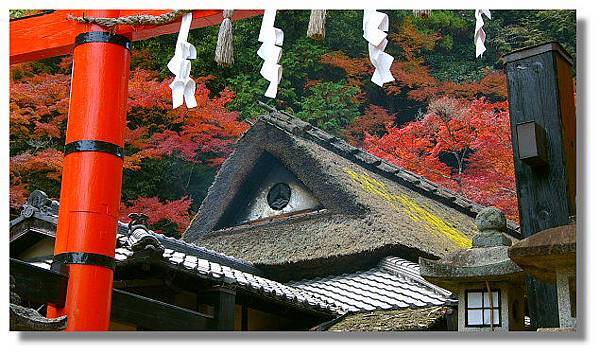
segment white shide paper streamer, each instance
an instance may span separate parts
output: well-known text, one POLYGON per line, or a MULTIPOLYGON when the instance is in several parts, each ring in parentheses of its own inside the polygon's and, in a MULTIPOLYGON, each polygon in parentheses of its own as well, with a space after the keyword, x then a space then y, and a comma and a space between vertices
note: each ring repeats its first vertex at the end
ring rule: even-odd
POLYGON ((484 30, 483 31, 484 21, 482 15, 484 15, 491 19, 491 13, 489 9, 475 9, 475 15, 476 21, 474 37, 474 41, 476 49, 476 58, 482 55, 486 50, 485 44, 486 34, 484 30))
POLYGON ((264 95, 267 97, 274 98, 276 97, 278 85, 282 77, 282 67, 278 63, 281 58, 282 50, 281 45, 283 44, 284 34, 281 29, 274 27, 276 11, 267 9, 264 13, 258 41, 263 43, 257 52, 258 56, 264 60, 260 73, 264 78, 270 82, 268 87, 264 95))
POLYGON ((185 102, 186 106, 189 108, 197 107, 197 103, 195 97, 195 84, 194 80, 190 78, 191 67, 191 63, 189 59, 196 59, 197 53, 195 47, 187 41, 188 36, 192 20, 192 13, 188 13, 183 16, 180 29, 177 40, 175 53, 167 65, 168 69, 175 75, 174 81, 169 85, 172 90, 173 109, 177 108, 185 102))
POLYGON ((389 69, 394 59, 391 55, 384 52, 388 42, 386 38, 389 27, 389 20, 387 14, 373 10, 364 10, 363 25, 363 37, 368 41, 369 57, 371 62, 375 68, 371 81, 381 87, 385 83, 395 81, 389 69))

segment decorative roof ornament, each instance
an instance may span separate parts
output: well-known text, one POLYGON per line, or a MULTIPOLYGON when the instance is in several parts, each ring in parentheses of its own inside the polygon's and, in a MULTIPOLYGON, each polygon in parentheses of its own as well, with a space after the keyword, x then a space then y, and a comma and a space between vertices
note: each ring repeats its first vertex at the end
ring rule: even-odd
POLYGON ((126 233, 127 240, 127 244, 131 249, 132 252, 138 257, 154 259, 160 259, 165 249, 164 247, 148 227, 148 223, 149 217, 142 213, 130 213, 128 216, 131 220, 128 225, 127 235, 126 233))
POLYGON ((475 28, 474 41, 476 48, 476 58, 481 57, 486 50, 485 44, 486 34, 483 28, 484 24, 483 15, 484 15, 491 19, 491 13, 489 9, 476 9, 475 12, 476 23, 475 28))
POLYGON ((185 102, 186 106, 189 108, 197 107, 197 103, 195 97, 195 81, 190 78, 191 68, 191 64, 190 59, 196 59, 197 53, 195 47, 187 41, 188 36, 192 20, 192 13, 188 13, 182 17, 180 30, 178 36, 174 55, 167 65, 168 69, 175 75, 174 81, 169 85, 172 91, 173 108, 177 108, 185 102))
POLYGON ((37 212, 46 215, 50 215, 57 216, 59 206, 58 202, 49 198, 46 193, 40 190, 34 190, 29 196, 25 204, 22 206, 21 215, 24 218, 28 218, 33 216, 37 212))
POLYGON ((267 97, 274 98, 276 97, 278 85, 282 77, 282 67, 278 64, 282 53, 282 46, 284 38, 284 34, 281 29, 274 27, 276 12, 274 9, 266 9, 264 13, 258 41, 263 43, 257 52, 258 56, 264 60, 260 73, 270 83, 264 95, 267 97))
POLYGON ((216 63, 220 66, 228 67, 232 66, 234 62, 233 51, 233 34, 232 23, 231 18, 233 15, 234 10, 223 10, 223 20, 220 27, 217 38, 217 43, 215 51, 215 59, 216 63))
POLYGON ((388 82, 395 81, 389 69, 394 59, 391 55, 384 52, 388 42, 386 38, 389 27, 389 19, 387 14, 373 10, 364 10, 363 25, 363 37, 368 41, 369 55, 370 60, 375 68, 371 81, 381 87, 388 82))
POLYGON ((127 216, 131 219, 127 226, 127 243, 131 246, 137 242, 144 235, 149 233, 148 223, 149 217, 142 213, 131 213, 127 216))

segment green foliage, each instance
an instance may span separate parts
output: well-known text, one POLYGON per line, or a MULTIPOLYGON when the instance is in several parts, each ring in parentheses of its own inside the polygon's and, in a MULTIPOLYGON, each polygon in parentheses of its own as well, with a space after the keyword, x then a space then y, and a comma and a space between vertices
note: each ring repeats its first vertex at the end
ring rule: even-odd
MULTIPOLYGON (((234 77, 228 78, 226 82, 228 87, 234 92, 237 93, 235 99, 230 102, 227 107, 232 110, 240 111, 240 116, 246 119, 250 119, 258 117, 264 110, 256 103, 264 92, 264 88, 267 84, 267 81, 263 79, 257 80, 254 75, 249 73, 250 74, 240 74, 234 77)), ((260 101, 271 103, 266 98, 260 101)))
MULTIPOLYGON (((150 208, 160 204, 177 203, 185 208, 182 198, 191 197, 191 211, 196 211, 214 178, 218 163, 209 164, 212 153, 200 152, 199 160, 191 161, 187 149, 169 152, 174 141, 184 148, 192 143, 207 147, 226 157, 228 145, 219 146, 234 135, 201 141, 203 123, 214 121, 228 122, 228 128, 236 118, 224 118, 236 110, 238 120, 253 120, 264 112, 258 101, 283 109, 333 134, 350 139, 359 146, 365 136, 380 137, 384 129, 422 119, 430 102, 441 96, 458 97, 468 105, 468 101, 485 95, 491 103, 506 99, 499 88, 504 88, 501 56, 519 48, 552 40, 559 41, 574 58, 577 39, 575 10, 492 10, 492 20, 485 19, 486 50, 482 58, 475 58, 473 39, 475 20, 473 10, 433 10, 428 18, 415 18, 410 10, 385 11, 391 20, 386 51, 396 58, 392 68, 396 81, 381 88, 370 82, 373 67, 368 59, 368 46, 362 35, 363 10, 327 10, 326 37, 319 41, 306 38, 310 10, 278 11, 275 25, 285 31, 282 56, 283 76, 276 99, 268 99, 263 94, 269 83, 259 75, 262 61, 257 55, 261 16, 235 21, 233 25, 235 64, 230 68, 219 67, 213 60, 219 25, 190 31, 189 41, 197 48, 198 58, 192 62, 192 77, 203 83, 202 100, 216 103, 220 108, 212 112, 186 111, 179 118, 171 111, 167 84, 172 76, 166 66, 173 55, 177 34, 166 35, 135 43, 131 61, 133 73, 149 72, 148 77, 132 78, 130 92, 135 94, 128 114, 129 130, 146 130, 127 149, 128 158, 139 156, 139 167, 124 170, 123 201, 138 201, 131 208, 150 208), (184 125, 194 128, 189 135, 175 134, 183 129, 184 125), (162 138, 160 146, 151 138, 156 135, 162 138)), ((63 96, 68 97, 68 76, 71 64, 59 57, 11 67, 11 203, 13 214, 31 190, 39 188, 58 198, 62 154, 53 154, 51 148, 61 153, 65 121, 59 118, 67 112, 52 95, 60 92, 51 85, 63 85, 63 96), (53 136, 49 126, 60 127, 61 137, 53 136), (29 90, 29 81, 36 84, 29 90)), ((182 225, 162 220, 155 225, 168 234, 177 235, 182 225)), ((40 10, 10 10, 11 19, 31 15, 40 10)))
POLYGON ((34 13, 39 10, 19 9, 15 9, 13 10, 9 10, 9 18, 11 19, 15 19, 27 16, 34 14, 34 13))
POLYGON ((142 168, 137 171, 129 170, 125 170, 123 178, 122 200, 127 201, 133 200, 140 196, 155 196, 164 201, 169 200, 175 200, 185 196, 189 196, 193 199, 192 208, 196 210, 206 195, 206 193, 213 180, 216 173, 216 168, 208 166, 204 164, 195 164, 174 156, 173 158, 159 159, 150 159, 146 160, 141 164, 142 168))
POLYGON ((499 11, 499 22, 495 27, 501 26, 496 36, 491 38, 491 42, 500 54, 505 54, 519 48, 535 45, 545 42, 552 41, 558 41, 575 59, 576 49, 576 12, 573 10, 542 10, 540 11, 499 11))
MULTIPOLYGON (((363 11, 349 10, 327 10, 325 42, 327 47, 331 50, 341 50, 351 57, 360 57, 368 55, 368 47, 363 37, 362 25, 363 11)), ((389 14, 391 11, 387 11, 389 14)))
POLYGON ((305 96, 299 104, 300 110, 297 114, 298 117, 311 123, 331 133, 336 133, 341 129, 345 127, 356 119, 360 114, 356 100, 356 96, 359 92, 358 88, 345 85, 343 82, 320 82, 310 88, 308 96, 305 96))

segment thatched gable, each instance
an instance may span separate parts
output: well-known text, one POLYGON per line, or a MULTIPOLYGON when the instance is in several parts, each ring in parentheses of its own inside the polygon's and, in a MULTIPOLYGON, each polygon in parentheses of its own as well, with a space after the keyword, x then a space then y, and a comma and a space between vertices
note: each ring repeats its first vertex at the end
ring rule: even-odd
POLYGON ((300 120, 279 112, 274 112, 259 118, 252 128, 238 141, 235 151, 223 164, 197 214, 184 235, 184 240, 249 261, 260 267, 270 277, 285 280, 321 275, 325 271, 329 274, 368 268, 386 255, 397 255, 416 262, 419 256, 436 258, 471 245, 471 238, 477 231, 472 219, 482 207, 420 177, 354 147, 300 120), (252 200, 261 179, 271 166, 265 161, 282 166, 294 175, 321 204, 322 208, 300 213, 292 213, 250 223, 232 224, 232 212, 246 209, 245 201, 252 200))

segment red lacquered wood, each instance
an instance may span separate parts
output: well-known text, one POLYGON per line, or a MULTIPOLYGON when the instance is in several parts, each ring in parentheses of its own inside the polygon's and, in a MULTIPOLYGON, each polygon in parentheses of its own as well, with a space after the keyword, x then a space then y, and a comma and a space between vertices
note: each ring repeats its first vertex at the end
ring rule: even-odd
MULTIPOLYGON (((88 25, 81 24, 68 19, 67 15, 80 16, 85 15, 92 18, 95 10, 58 10, 49 14, 28 18, 18 19, 10 21, 10 64, 14 64, 29 61, 70 54, 77 35, 90 30, 88 25)), ((146 39, 166 34, 175 33, 179 30, 180 22, 176 21, 172 23, 158 26, 118 26, 114 29, 116 33, 128 36, 134 41, 146 39)), ((222 10, 194 10, 193 14, 192 29, 220 24, 222 20, 222 10)), ((158 15, 171 11, 170 10, 108 10, 112 11, 118 11, 117 17, 141 14, 158 15)), ((262 14, 263 10, 236 10, 231 18, 235 20, 262 14)))
MULTIPOLYGON (((65 156, 63 168, 59 215, 54 254, 73 252, 91 253, 114 257, 116 235, 121 189, 123 161, 117 156, 103 152, 75 152, 65 156)), ((127 87, 129 72, 130 52, 122 46, 111 43, 87 43, 76 46, 73 52, 73 67, 70 103, 66 137, 66 143, 81 140, 98 140, 112 143, 122 147, 124 143, 124 133, 127 104, 127 87)), ((110 319, 110 306, 113 278, 113 270, 95 265, 69 265, 69 278, 65 306, 62 310, 51 307, 49 313, 55 316, 64 314, 68 316, 67 331, 95 331, 108 330, 110 319)), ((98 10, 89 16, 110 17, 118 16, 119 10, 98 10)), ((99 31, 98 26, 88 26, 88 31, 99 31)))

